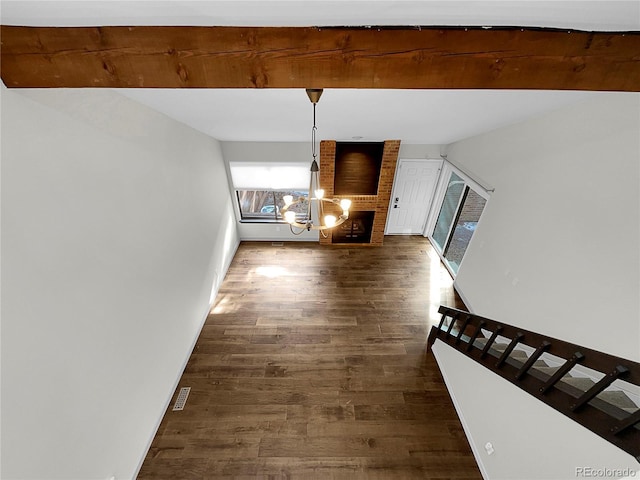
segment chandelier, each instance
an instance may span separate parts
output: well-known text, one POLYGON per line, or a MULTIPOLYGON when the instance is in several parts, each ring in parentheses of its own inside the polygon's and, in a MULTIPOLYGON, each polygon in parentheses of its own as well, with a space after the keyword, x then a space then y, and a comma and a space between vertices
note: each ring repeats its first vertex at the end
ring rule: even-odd
POLYGON ((348 220, 351 200, 347 199, 325 198, 324 192, 319 183, 319 167, 317 162, 316 145, 316 106, 323 91, 322 89, 306 89, 306 93, 313 105, 312 152, 312 161, 310 169, 310 180, 308 197, 301 196, 295 199, 292 195, 285 195, 283 199, 285 204, 282 210, 282 214, 285 220, 289 224, 292 233, 298 235, 305 231, 318 230, 327 239, 326 230, 336 227, 348 220))

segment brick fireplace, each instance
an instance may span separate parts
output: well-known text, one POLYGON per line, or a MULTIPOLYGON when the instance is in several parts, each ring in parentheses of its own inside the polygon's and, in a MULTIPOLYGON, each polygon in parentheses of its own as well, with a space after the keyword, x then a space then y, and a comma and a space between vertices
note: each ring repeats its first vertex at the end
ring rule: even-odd
POLYGON ((400 140, 387 140, 379 144, 381 158, 371 158, 377 147, 370 142, 365 143, 351 142, 339 143, 332 140, 323 140, 320 144, 320 184, 325 191, 325 196, 333 198, 350 198, 352 202, 350 213, 350 221, 344 223, 344 229, 329 231, 327 238, 320 237, 320 243, 324 245, 344 243, 373 246, 383 245, 384 234, 389 204, 398 156, 400 140), (341 178, 338 182, 339 195, 336 191, 336 170, 341 171, 341 178), (358 171, 362 172, 362 182, 358 183, 358 171), (362 228, 370 228, 370 232, 361 233, 362 228))

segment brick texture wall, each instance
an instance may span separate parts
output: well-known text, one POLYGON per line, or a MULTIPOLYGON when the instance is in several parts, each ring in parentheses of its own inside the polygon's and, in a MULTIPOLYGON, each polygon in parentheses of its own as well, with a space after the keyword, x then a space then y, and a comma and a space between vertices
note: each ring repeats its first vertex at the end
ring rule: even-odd
POLYGON ((471 189, 468 194, 460 214, 459 221, 460 223, 465 222, 478 222, 479 218, 483 211, 486 201, 486 200, 477 194, 471 189))
MULTIPOLYGON (((384 147, 377 194, 373 195, 349 196, 350 195, 338 196, 336 198, 350 198, 352 202, 351 211, 375 211, 370 243, 359 245, 378 246, 383 244, 386 221, 400 145, 400 140, 388 140, 384 142, 384 147)), ((323 140, 320 144, 320 184, 325 191, 325 196, 334 198, 335 164, 336 141, 330 140, 323 140)), ((328 231, 327 239, 320 235, 320 243, 324 245, 332 245, 332 238, 331 231, 328 231)))

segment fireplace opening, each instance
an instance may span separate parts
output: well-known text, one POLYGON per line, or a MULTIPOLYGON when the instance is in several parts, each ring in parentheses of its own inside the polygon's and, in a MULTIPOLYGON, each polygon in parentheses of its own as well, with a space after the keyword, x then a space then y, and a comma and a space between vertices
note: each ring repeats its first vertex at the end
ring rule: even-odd
POLYGON ((351 211, 349 217, 349 219, 332 231, 332 243, 370 243, 375 211, 351 211))

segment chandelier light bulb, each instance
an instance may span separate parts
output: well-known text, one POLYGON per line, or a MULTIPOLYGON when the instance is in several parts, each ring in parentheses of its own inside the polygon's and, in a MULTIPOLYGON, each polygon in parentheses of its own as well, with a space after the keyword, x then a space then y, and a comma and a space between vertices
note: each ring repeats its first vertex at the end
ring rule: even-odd
POLYGON ((287 211, 284 213, 285 221, 289 223, 291 223, 290 224, 295 222, 296 218, 296 213, 293 211, 287 211))
POLYGON ((318 199, 322 199, 324 196, 324 189, 317 189, 315 192, 315 197, 318 199))
POLYGON ((336 223, 336 217, 332 215, 326 215, 324 218, 324 224, 328 227, 333 227, 336 223))
POLYGON ((351 204, 352 203, 350 199, 343 199, 340 201, 340 205, 343 210, 343 211, 347 212, 350 208, 351 204))
POLYGON ((293 196, 291 195, 284 195, 283 198, 285 205, 288 206, 293 202, 293 196))

